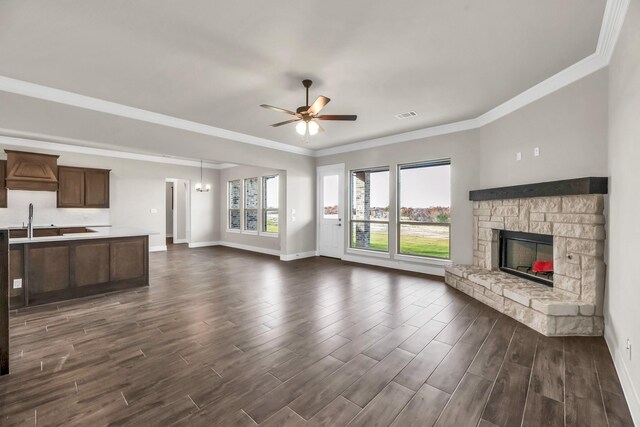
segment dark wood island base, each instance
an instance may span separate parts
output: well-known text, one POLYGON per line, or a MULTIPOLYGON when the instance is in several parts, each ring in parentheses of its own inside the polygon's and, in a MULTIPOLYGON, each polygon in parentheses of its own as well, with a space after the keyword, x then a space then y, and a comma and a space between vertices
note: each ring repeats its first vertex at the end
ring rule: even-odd
POLYGON ((10 308, 14 309, 76 298, 118 290, 149 285, 148 236, 143 236, 66 240, 10 244, 10 279, 9 283, 10 293, 10 308), (14 288, 14 279, 22 279, 22 288, 14 288))

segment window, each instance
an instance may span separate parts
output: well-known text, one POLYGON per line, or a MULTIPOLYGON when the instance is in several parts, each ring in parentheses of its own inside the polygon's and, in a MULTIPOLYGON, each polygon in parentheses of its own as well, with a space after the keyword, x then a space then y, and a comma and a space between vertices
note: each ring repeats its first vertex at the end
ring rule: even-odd
POLYGON ((350 208, 350 248, 388 252, 389 248, 388 238, 389 204, 389 168, 380 168, 376 169, 351 171, 350 188, 351 199, 350 208))
POLYGON ((244 180, 244 230, 257 232, 258 228, 258 209, 259 203, 258 178, 248 178, 244 180))
POLYGON ((450 181, 450 160, 416 164, 400 165, 398 175, 398 191, 399 197, 398 210, 398 253, 402 254, 427 257, 449 259, 450 255, 450 222, 451 218, 450 201, 451 188, 450 181))
POLYGON ((267 176, 263 177, 263 189, 262 212, 262 231, 269 233, 279 233, 279 214, 278 210, 279 204, 279 177, 277 176, 267 176))
POLYGON ((339 202, 339 175, 325 175, 323 178, 323 219, 339 219, 339 208, 338 210, 339 202))
POLYGON ((241 180, 228 181, 228 212, 228 228, 231 230, 240 230, 241 226, 241 184, 242 186, 241 180))

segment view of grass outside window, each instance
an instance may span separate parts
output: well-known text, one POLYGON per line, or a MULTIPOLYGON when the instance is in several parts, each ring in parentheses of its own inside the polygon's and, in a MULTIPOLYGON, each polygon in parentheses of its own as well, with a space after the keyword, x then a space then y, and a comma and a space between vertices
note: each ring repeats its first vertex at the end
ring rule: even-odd
POLYGON ((450 223, 451 219, 450 200, 451 189, 450 184, 450 160, 417 164, 399 165, 398 187, 399 195, 399 253, 403 254, 446 259, 450 259, 450 223))
POLYGON ((278 224, 279 216, 278 210, 279 204, 279 177, 277 176, 267 176, 263 177, 263 184, 262 229, 263 232, 274 233, 279 233, 279 222, 278 224))
POLYGON ((351 199, 350 232, 350 248, 389 252, 389 240, 388 236, 389 224, 389 168, 351 171, 350 188, 351 199))

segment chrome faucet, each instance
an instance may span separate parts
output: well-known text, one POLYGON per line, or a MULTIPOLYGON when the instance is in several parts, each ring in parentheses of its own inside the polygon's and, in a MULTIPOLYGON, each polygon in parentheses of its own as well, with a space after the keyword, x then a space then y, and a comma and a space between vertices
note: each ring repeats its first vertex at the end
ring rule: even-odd
POLYGON ((31 202, 29 206, 28 227, 27 229, 28 239, 32 240, 33 236, 33 205, 31 202))

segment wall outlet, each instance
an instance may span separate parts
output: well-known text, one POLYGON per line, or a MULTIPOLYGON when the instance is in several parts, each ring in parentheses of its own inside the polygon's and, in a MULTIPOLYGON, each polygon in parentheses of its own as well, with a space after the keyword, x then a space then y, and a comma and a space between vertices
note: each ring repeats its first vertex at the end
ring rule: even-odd
POLYGON ((22 278, 18 279, 14 279, 13 282, 13 289, 18 289, 22 288, 22 278))
POLYGON ((522 159, 522 152, 517 152, 516 155, 516 159, 517 161, 521 161, 522 159))
POLYGON ((534 156, 537 157, 540 155, 540 151, 539 147, 535 147, 534 150, 534 156))
POLYGON ((150 213, 155 214, 159 213, 158 212, 158 209, 154 208, 151 208, 150 211, 150 213))

